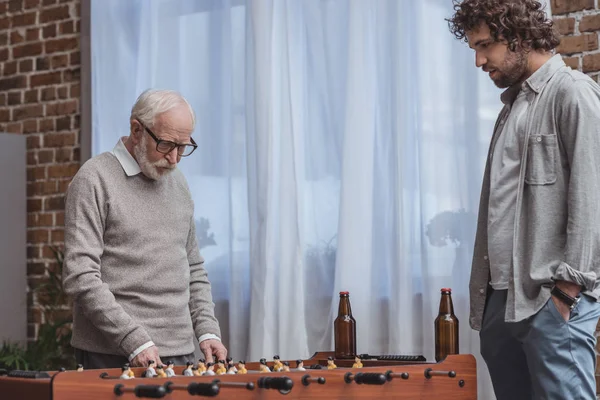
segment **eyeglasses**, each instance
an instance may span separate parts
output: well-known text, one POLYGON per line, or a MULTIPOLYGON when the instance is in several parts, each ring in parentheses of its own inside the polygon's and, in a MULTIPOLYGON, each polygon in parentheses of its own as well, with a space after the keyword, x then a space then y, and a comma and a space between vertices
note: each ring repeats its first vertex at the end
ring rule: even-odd
POLYGON ((156 143, 156 150, 163 154, 168 154, 173 151, 173 149, 177 148, 177 152, 179 156, 184 157, 191 155, 195 151, 198 146, 190 136, 191 144, 180 144, 170 141, 159 139, 149 128, 144 125, 141 121, 137 120, 144 129, 153 138, 156 143))

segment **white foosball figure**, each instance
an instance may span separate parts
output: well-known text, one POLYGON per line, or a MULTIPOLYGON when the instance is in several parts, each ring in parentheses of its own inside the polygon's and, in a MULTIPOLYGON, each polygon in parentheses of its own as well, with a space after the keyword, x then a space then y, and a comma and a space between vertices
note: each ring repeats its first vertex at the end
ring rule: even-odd
POLYGON ((194 376, 193 369, 193 363, 191 362, 187 362, 186 364, 186 368, 184 369, 183 374, 185 376, 194 376))

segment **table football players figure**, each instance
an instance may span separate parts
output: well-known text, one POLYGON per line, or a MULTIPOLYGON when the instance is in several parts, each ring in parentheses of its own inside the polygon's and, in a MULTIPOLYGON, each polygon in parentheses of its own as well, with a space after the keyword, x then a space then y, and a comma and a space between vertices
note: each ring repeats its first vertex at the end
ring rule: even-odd
POLYGON ((193 365, 194 367, 193 363, 188 361, 186 364, 186 368, 184 369, 183 374, 185 376, 194 376, 193 365))
POLYGON ((260 364, 259 365, 260 373, 264 373, 271 372, 270 368, 267 365, 265 357, 259 360, 260 364))
POLYGON ((273 358, 273 362, 274 362, 272 370, 274 372, 278 372, 282 371, 283 367, 282 363, 281 363, 279 355, 274 355, 273 358))
POLYGON ((202 374, 205 375, 213 376, 215 375, 214 366, 215 364, 211 362, 210 362, 206 364, 206 371, 202 374))
POLYGON ((168 361, 167 364, 167 366, 165 370, 167 377, 173 377, 176 375, 173 369, 174 363, 173 361, 168 361))
POLYGON ((125 363, 121 369, 122 369, 122 373, 120 377, 120 379, 131 379, 135 376, 131 376, 133 375, 133 371, 131 371, 130 366, 127 362, 126 365, 125 363))
POLYGON ((338 368, 334 362, 333 357, 328 357, 327 362, 327 369, 330 370, 338 368))
POLYGON ((145 377, 150 378, 155 377, 157 374, 155 369, 156 365, 156 362, 153 360, 149 360, 148 362, 148 366, 145 372, 145 377))
POLYGON ((355 356, 355 361, 352 367, 353 368, 363 368, 363 364, 360 357, 359 356, 355 356))
POLYGON ((299 359, 297 360, 296 361, 296 370, 301 371, 306 371, 306 368, 305 370, 303 360, 299 359))
POLYGON ((237 374, 247 374, 247 370, 245 366, 245 361, 241 360, 238 363, 237 370, 237 374))

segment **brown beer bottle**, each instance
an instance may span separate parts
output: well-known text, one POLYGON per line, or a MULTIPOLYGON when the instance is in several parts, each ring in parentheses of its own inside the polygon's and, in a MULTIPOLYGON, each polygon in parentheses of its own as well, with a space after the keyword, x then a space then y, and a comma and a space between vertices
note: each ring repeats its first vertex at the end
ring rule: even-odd
POLYGON ((335 359, 353 359, 357 353, 356 352, 356 322, 352 315, 351 307, 349 297, 349 292, 340 292, 338 315, 334 322, 335 355, 335 359))
POLYGON ((459 339, 458 335, 459 331, 459 322, 457 318, 454 314, 450 288, 443 288, 441 291, 441 297, 438 316, 435 320, 435 358, 437 362, 442 361, 448 354, 459 354, 459 339))

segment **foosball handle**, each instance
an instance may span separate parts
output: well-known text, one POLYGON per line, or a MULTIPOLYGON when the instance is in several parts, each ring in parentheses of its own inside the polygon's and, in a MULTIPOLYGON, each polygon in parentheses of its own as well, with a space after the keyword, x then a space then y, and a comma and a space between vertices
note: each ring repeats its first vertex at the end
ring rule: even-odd
POLYGON ((427 368, 426 370, 425 368, 424 374, 426 379, 430 379, 434 376, 444 376, 452 378, 456 378, 456 372, 452 370, 450 371, 435 371, 431 368, 427 368))
POLYGON ((163 398, 167 394, 167 390, 161 385, 139 385, 132 389, 131 388, 127 388, 122 384, 117 384, 114 388, 114 394, 118 396, 122 396, 125 392, 133 392, 136 397, 143 398, 163 398))
POLYGON ((316 377, 314 378, 307 374, 301 378, 302 385, 303 384, 304 386, 308 386, 311 384, 309 383, 315 382, 319 384, 324 384, 326 383, 326 379, 323 377, 316 377))
POLYGON ((214 397, 218 395, 220 391, 220 386, 216 383, 213 382, 209 383, 190 383, 188 386, 188 393, 191 395, 201 396, 208 397, 214 397))
POLYGON ((392 381, 393 378, 397 378, 398 377, 404 380, 410 379, 409 378, 409 372, 395 373, 392 370, 388 370, 385 375, 387 381, 392 381))
POLYGON ((355 375, 354 380, 356 384, 379 385, 384 385, 387 381, 385 375, 378 373, 364 373, 360 372, 355 375))
POLYGON ((347 372, 344 377, 344 381, 347 383, 355 382, 356 384, 377 385, 381 385, 386 384, 387 380, 385 375, 380 373, 358 373, 354 375, 350 372, 347 372))
POLYGON ((265 377, 259 378, 257 383, 259 388, 264 389, 272 389, 279 390, 280 393, 285 394, 289 393, 293 387, 293 381, 289 378, 284 376, 282 377, 265 377))

